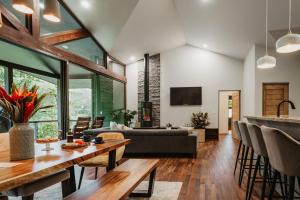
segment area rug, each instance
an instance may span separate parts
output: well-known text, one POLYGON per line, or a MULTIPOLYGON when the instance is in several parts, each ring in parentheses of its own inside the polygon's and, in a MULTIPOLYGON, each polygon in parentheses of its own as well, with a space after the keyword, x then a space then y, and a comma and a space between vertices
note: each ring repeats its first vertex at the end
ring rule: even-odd
MULTIPOLYGON (((154 186, 154 190, 153 194, 151 198, 129 198, 126 200, 177 200, 182 186, 182 182, 172 182, 156 181, 154 186)), ((61 184, 57 184, 50 187, 35 194, 35 200, 62 200, 61 189, 61 184)), ((137 188, 137 189, 142 190, 147 189, 149 183, 145 181, 140 184, 137 188)), ((11 197, 8 199, 13 200, 21 200, 21 197, 11 197)), ((89 183, 92 181, 86 180, 82 183, 84 187, 84 185, 89 183)))

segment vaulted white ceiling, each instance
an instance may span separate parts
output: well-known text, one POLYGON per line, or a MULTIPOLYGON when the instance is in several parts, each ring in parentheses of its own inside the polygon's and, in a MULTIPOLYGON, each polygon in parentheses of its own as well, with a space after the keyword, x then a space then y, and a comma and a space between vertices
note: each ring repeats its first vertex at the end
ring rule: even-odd
MULTIPOLYGON (((142 58, 144 53, 156 54, 181 45, 188 44, 202 48, 204 44, 207 44, 209 50, 243 60, 254 43, 264 45, 265 13, 265 0, 84 0, 89 2, 91 6, 90 8, 85 8, 79 3, 74 3, 74 0, 64 0, 105 48, 115 57, 126 63, 142 58)), ((283 34, 279 30, 286 29, 288 24, 288 0, 269 0, 270 7, 269 28, 278 38, 278 33, 283 34)), ((293 26, 300 27, 300 0, 293 0, 293 26)), ((270 46, 274 46, 275 40, 269 33, 269 38, 270 46)))

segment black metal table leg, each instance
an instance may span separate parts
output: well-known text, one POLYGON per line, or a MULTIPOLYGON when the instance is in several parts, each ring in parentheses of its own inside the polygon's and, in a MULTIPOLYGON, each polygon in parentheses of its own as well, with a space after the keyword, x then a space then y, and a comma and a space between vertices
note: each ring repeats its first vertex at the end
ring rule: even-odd
POLYGON ((70 178, 62 182, 62 189, 63 197, 65 197, 75 192, 76 190, 76 184, 75 173, 74 166, 72 166, 66 169, 69 170, 70 174, 70 178))
POLYGON ((147 191, 144 190, 140 190, 132 192, 129 196, 132 197, 143 197, 150 198, 152 196, 153 192, 155 179, 156 173, 156 169, 154 169, 150 174, 148 189, 147 191))
POLYGON ((116 150, 113 150, 109 152, 109 157, 107 171, 109 171, 115 168, 116 162, 116 150))

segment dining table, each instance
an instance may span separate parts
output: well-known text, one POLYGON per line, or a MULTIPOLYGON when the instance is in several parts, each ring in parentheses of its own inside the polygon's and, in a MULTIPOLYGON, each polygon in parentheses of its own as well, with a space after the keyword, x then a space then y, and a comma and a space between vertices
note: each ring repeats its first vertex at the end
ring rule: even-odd
POLYGON ((114 139, 106 140, 101 144, 95 144, 91 142, 87 143, 87 146, 73 149, 64 149, 60 147, 68 141, 61 140, 50 144, 53 150, 44 151, 45 144, 35 144, 35 155, 33 159, 14 161, 10 161, 9 151, 9 138, 8 134, 5 135, 1 134, 0 141, 0 192, 7 191, 23 185, 37 180, 65 169, 69 170, 70 174, 70 178, 63 182, 62 185, 63 196, 66 196, 76 191, 76 186, 74 166, 85 160, 89 159, 98 155, 108 153, 109 155, 108 170, 112 170, 115 166, 116 158, 116 149, 122 146, 130 144, 130 139, 114 139))

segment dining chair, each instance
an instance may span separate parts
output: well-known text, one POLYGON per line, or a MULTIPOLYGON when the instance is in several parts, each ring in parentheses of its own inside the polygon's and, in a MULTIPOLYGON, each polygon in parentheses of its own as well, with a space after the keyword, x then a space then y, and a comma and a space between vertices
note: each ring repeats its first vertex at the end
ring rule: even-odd
MULTIPOLYGON (((253 162, 254 156, 254 152, 252 148, 252 144, 248 129, 247 124, 246 122, 240 122, 242 121, 238 122, 238 126, 241 134, 242 142, 245 147, 244 151, 242 151, 241 162, 242 164, 240 168, 239 182, 239 186, 241 186, 243 180, 245 169, 249 169, 249 170, 248 174, 251 173, 253 162), (247 165, 247 162, 249 159, 250 161, 249 165, 247 165), (250 158, 248 158, 249 150, 250 152, 250 158)), ((248 193, 248 187, 247 189, 247 195, 248 193)))
MULTIPOLYGON (((81 170, 78 188, 79 190, 81 186, 84 173, 86 167, 95 167, 95 179, 97 179, 98 173, 98 167, 107 167, 108 165, 109 155, 108 153, 101 155, 100 155, 87 160, 80 163, 79 165, 81 168, 81 170)), ((107 133, 102 133, 97 136, 98 137, 102 137, 105 142, 105 140, 114 139, 124 139, 124 135, 122 133, 114 132, 105 132, 107 133)), ((116 161, 117 165, 118 163, 122 158, 125 150, 125 146, 120 146, 116 151, 116 161)))
POLYGON ((75 125, 73 129, 74 137, 76 138, 80 138, 82 136, 82 132, 85 130, 89 129, 89 125, 91 120, 91 117, 78 117, 78 118, 75 125))
POLYGON ((269 200, 271 200, 273 196, 275 189, 277 178, 283 174, 289 177, 289 190, 287 193, 287 199, 290 200, 294 199, 295 180, 297 176, 299 181, 300 174, 300 142, 296 140, 286 133, 278 129, 271 128, 264 126, 261 127, 268 154, 271 166, 275 171, 272 181, 269 196, 269 200))
MULTIPOLYGON (((263 200, 265 196, 265 193, 267 180, 269 176, 268 172, 269 166, 269 161, 268 154, 262 133, 261 128, 258 126, 254 124, 248 123, 247 125, 252 144, 253 149, 257 157, 256 163, 252 179, 248 195, 248 196, 245 198, 250 200, 251 198, 257 175, 257 173, 259 170, 260 161, 262 160, 264 161, 263 176, 263 182, 262 186, 260 199, 263 200)), ((250 183, 251 176, 249 174, 248 179, 248 186, 250 183)))
POLYGON ((243 148, 244 149, 245 147, 242 142, 242 139, 238 124, 238 121, 235 121, 233 122, 234 128, 237 134, 237 138, 239 141, 239 145, 236 158, 234 170, 234 176, 237 168, 237 166, 239 161, 241 161, 240 155, 243 148))
POLYGON ((94 122, 93 120, 92 127, 90 128, 94 129, 101 128, 103 127, 104 117, 95 117, 94 122))

